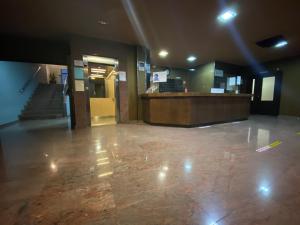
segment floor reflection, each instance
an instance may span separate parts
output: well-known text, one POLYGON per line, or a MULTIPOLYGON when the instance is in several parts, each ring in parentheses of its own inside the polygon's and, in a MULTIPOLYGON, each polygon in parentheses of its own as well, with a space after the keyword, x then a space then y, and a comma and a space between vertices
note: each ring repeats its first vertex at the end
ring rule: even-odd
POLYGON ((100 117, 96 116, 91 118, 91 122, 92 126, 98 126, 107 125, 111 125, 116 124, 116 120, 115 117, 100 117))
POLYGON ((163 127, 140 124, 124 124, 72 131, 60 128, 56 129, 48 125, 45 129, 37 121, 16 126, 0 131, 2 146, 0 153, 0 170, 1 174, 0 191, 0 221, 5 221, 5 225, 26 224, 129 224, 133 225, 164 224, 180 225, 185 224, 217 225, 236 224, 253 224, 257 221, 263 225, 265 220, 270 224, 299 224, 300 218, 299 209, 299 182, 300 167, 298 162, 300 141, 299 136, 295 135, 300 129, 300 121, 270 117, 253 117, 248 121, 243 121, 237 124, 213 125, 209 129, 163 127), (262 154, 256 153, 257 146, 261 147, 272 144, 277 139, 281 144, 275 147, 281 151, 267 151, 262 154))
POLYGON ((248 133, 247 138, 247 142, 250 143, 251 137, 251 127, 248 127, 248 133))
POLYGON ((265 129, 259 128, 257 134, 257 147, 259 148, 270 144, 270 131, 265 129))

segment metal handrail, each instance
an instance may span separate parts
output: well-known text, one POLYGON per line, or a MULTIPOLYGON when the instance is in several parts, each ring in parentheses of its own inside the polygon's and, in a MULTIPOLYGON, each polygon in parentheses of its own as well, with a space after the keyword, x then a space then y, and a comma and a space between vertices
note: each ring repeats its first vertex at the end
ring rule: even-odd
POLYGON ((65 80, 63 82, 63 95, 64 97, 67 93, 68 87, 68 75, 65 80))
POLYGON ((34 80, 38 73, 41 69, 41 66, 38 67, 38 68, 33 75, 33 76, 26 81, 23 86, 19 91, 22 95, 32 80, 34 80))

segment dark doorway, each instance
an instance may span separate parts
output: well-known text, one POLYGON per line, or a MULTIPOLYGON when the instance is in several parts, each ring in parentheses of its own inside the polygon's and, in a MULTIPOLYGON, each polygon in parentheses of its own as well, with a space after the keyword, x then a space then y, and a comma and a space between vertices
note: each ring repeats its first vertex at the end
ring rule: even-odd
POLYGON ((266 72, 266 73, 254 76, 252 80, 252 92, 253 96, 251 100, 251 113, 256 114, 271 115, 276 116, 279 114, 280 104, 281 89, 282 77, 282 71, 277 71, 275 72, 266 72))

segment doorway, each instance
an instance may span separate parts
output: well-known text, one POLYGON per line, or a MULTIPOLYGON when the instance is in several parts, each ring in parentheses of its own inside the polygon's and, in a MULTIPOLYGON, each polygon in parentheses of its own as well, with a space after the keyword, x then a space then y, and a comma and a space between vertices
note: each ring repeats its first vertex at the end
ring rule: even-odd
POLYGON ((251 114, 258 114, 278 116, 280 108, 281 87, 282 81, 282 72, 278 71, 273 73, 267 73, 256 76, 252 79, 252 88, 251 109, 251 114))
POLYGON ((118 113, 117 94, 116 96, 118 84, 117 80, 117 61, 115 60, 110 63, 106 60, 100 60, 103 59, 107 59, 109 58, 97 57, 93 56, 91 57, 86 57, 86 65, 85 71, 87 72, 88 82, 89 109, 90 109, 91 126, 95 126, 116 124, 118 120, 118 113))

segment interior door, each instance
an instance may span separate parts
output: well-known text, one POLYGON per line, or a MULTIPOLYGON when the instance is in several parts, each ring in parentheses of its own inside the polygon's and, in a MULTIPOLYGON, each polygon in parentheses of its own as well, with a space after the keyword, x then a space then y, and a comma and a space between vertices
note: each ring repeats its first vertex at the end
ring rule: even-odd
POLYGON ((282 77, 282 73, 278 71, 279 72, 271 73, 261 74, 254 77, 252 81, 252 92, 253 96, 251 100, 251 113, 256 114, 260 114, 277 116, 279 114, 280 104, 281 89, 282 77))

